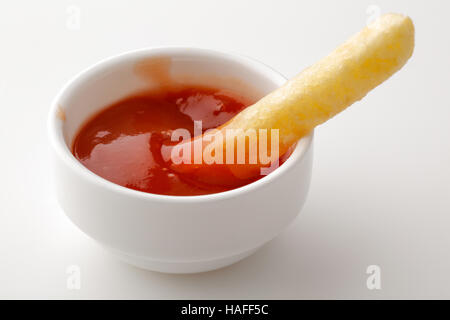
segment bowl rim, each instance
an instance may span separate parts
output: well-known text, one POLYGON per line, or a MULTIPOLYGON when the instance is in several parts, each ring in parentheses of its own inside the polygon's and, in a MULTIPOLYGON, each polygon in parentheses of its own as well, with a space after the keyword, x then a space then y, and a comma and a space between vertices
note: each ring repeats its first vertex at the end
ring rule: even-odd
POLYGON ((112 65, 125 61, 159 54, 165 55, 185 53, 199 55, 213 56, 220 59, 233 61, 257 70, 281 85, 288 80, 283 75, 269 66, 257 60, 241 54, 212 49, 197 47, 175 46, 155 46, 129 51, 103 59, 79 72, 68 81, 64 85, 53 100, 48 116, 47 123, 48 135, 52 148, 64 163, 78 174, 89 181, 113 192, 143 200, 178 203, 196 203, 225 200, 262 188, 287 172, 297 163, 302 161, 306 153, 311 147, 314 135, 314 131, 297 142, 297 146, 285 162, 271 173, 256 181, 238 188, 218 193, 192 196, 178 196, 154 194, 128 188, 110 181, 94 173, 84 166, 73 155, 63 136, 63 122, 58 115, 60 107, 59 101, 65 93, 75 87, 80 83, 112 65))

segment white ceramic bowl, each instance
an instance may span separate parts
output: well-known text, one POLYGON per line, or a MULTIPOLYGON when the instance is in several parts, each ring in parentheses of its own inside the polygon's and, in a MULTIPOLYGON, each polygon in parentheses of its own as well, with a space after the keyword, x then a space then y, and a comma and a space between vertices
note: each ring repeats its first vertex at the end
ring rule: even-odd
POLYGON ((106 180, 88 170, 71 154, 70 147, 75 134, 85 120, 104 107, 128 95, 146 88, 150 84, 135 74, 135 64, 152 57, 171 57, 171 76, 182 81, 191 81, 196 84, 211 84, 217 87, 226 86, 236 91, 257 92, 261 96, 282 85, 286 79, 274 70, 261 63, 245 57, 204 49, 170 48, 152 48, 130 52, 102 61, 79 74, 64 87, 54 100, 49 116, 49 134, 54 153, 54 166, 57 199, 67 216, 84 232, 126 262, 147 269, 171 273, 191 273, 207 271, 230 265, 250 255, 281 232, 298 215, 305 200, 309 186, 312 167, 312 135, 301 140, 288 160, 271 174, 253 183, 237 189, 213 195, 179 197, 150 194, 122 187, 106 180))

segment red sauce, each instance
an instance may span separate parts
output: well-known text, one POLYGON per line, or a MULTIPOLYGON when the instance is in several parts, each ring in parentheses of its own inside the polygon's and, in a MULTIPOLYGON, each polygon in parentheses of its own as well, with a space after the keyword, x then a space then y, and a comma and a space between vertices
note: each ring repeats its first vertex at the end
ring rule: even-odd
POLYGON ((91 171, 108 180, 125 187, 154 194, 185 196, 210 194, 234 189, 258 180, 261 176, 245 179, 236 179, 225 185, 204 183, 192 175, 173 171, 168 163, 163 160, 161 154, 161 145, 170 143, 171 134, 172 130, 184 128, 190 131, 193 137, 195 120, 202 120, 203 131, 220 126, 253 102, 220 90, 200 87, 190 87, 185 89, 167 90, 129 97, 118 102, 108 107, 96 115, 86 123, 75 137, 72 149, 74 156, 91 171))

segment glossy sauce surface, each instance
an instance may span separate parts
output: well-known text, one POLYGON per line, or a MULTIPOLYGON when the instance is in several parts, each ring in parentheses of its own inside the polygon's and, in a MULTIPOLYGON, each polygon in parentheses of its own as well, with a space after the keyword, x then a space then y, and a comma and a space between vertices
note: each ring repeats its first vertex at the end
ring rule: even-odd
POLYGON ((174 143, 170 142, 172 131, 181 128, 188 129, 193 137, 194 131, 194 120, 201 120, 203 131, 220 126, 253 102, 220 90, 201 87, 189 87, 175 90, 165 90, 129 97, 118 102, 106 108, 92 118, 83 126, 74 139, 72 150, 75 157, 91 171, 108 180, 125 187, 150 193, 168 195, 187 196, 208 194, 221 192, 237 188, 255 181, 262 177, 247 179, 237 179, 226 185, 215 184, 211 185, 197 180, 195 176, 173 171, 168 164, 161 158, 161 145, 174 143))

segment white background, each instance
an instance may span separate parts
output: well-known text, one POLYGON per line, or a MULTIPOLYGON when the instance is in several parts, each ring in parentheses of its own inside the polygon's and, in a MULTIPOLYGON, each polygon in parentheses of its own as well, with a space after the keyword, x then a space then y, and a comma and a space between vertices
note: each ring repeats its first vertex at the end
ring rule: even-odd
POLYGON ((0 140, 0 298, 295 298, 450 298, 450 36, 450 1, 378 1, 374 0, 330 1, 195 1, 2 1, 0 8, 0 97, 1 117, 0 140), (165 45, 187 45, 214 48, 248 55, 266 63, 288 76, 292 76, 328 53, 341 42, 364 26, 378 10, 382 13, 398 12, 410 15, 416 23, 416 50, 412 59, 403 70, 356 105, 317 129, 313 178, 309 196, 302 213, 284 233, 246 260, 222 270, 196 275, 167 275, 140 270, 117 261, 70 223, 58 207, 52 191, 49 149, 46 133, 46 118, 52 98, 66 81, 81 70, 106 57, 142 47, 165 45), (366 268, 370 265, 380 265, 382 289, 371 291, 366 288, 366 268), (68 290, 66 270, 71 264, 81 267, 81 290, 68 290), (71 18, 80 9, 79 30, 71 18))

